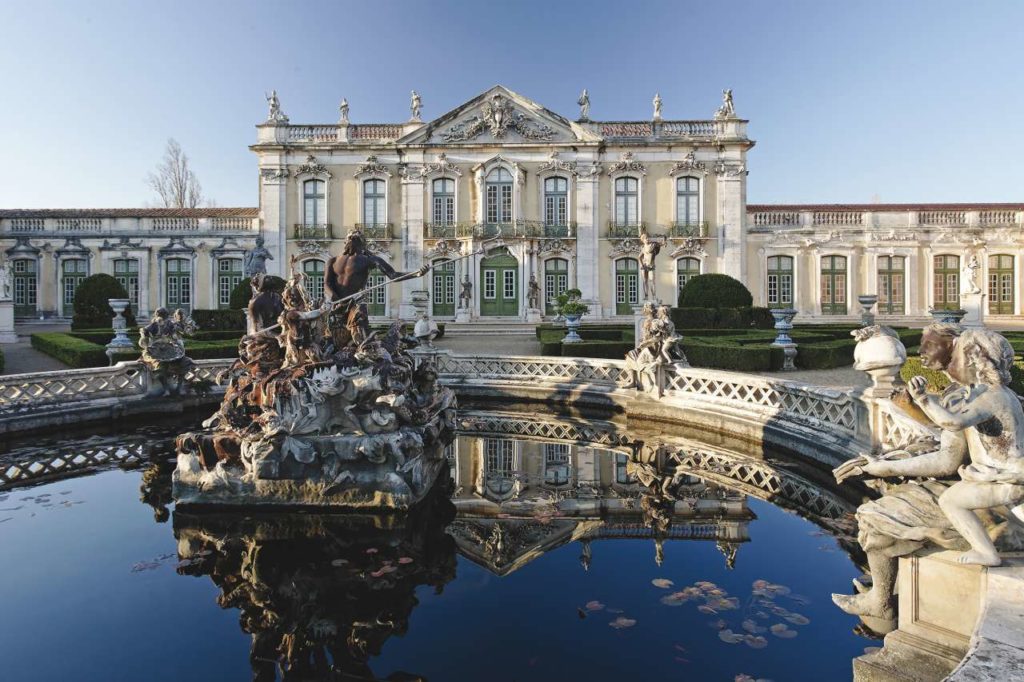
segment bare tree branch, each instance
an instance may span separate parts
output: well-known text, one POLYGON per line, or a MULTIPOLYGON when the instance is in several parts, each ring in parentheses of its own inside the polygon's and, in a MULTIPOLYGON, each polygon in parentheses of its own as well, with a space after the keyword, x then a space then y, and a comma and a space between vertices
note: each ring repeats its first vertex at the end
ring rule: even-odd
POLYGON ((188 158, 177 141, 171 138, 167 143, 163 160, 157 167, 155 172, 150 173, 147 178, 148 183, 158 195, 165 208, 197 208, 203 201, 201 185, 190 167, 188 158))

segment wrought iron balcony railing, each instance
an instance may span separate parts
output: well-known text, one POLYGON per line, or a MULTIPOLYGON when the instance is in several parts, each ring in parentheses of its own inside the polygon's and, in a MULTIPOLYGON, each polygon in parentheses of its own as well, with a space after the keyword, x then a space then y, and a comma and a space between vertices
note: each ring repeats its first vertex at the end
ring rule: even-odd
POLYGON ((707 221, 695 221, 691 222, 673 222, 669 231, 669 236, 675 238, 706 238, 708 235, 708 225, 707 221))
POLYGON ((392 239, 392 223, 355 223, 354 230, 359 231, 364 237, 372 239, 392 239))
POLYGON ((332 224, 294 224, 293 239, 298 240, 329 240, 333 238, 332 228, 332 224))
POLYGON ((539 236, 553 238, 576 238, 576 223, 572 221, 562 223, 547 223, 543 224, 543 234, 539 236))
POLYGON ((608 231, 607 236, 614 238, 639 237, 640 230, 646 231, 648 227, 645 222, 629 223, 622 223, 614 221, 608 221, 608 231))
POLYGON ((488 238, 496 236, 500 233, 503 238, 576 238, 576 222, 560 224, 548 224, 542 221, 518 220, 503 223, 425 223, 425 234, 427 238, 441 239, 464 238, 488 238))
POLYGON ((425 233, 428 238, 451 239, 456 237, 459 225, 451 222, 443 222, 441 223, 431 222, 425 224, 425 233))

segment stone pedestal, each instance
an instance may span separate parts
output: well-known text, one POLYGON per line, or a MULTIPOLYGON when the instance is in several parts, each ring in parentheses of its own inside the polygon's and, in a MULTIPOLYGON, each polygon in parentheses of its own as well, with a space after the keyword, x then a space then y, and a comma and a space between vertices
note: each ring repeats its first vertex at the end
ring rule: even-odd
POLYGON ((875 324, 875 316, 873 312, 873 307, 877 304, 878 296, 874 294, 865 294, 858 296, 858 302, 862 305, 861 322, 862 326, 867 327, 875 324))
POLYGON ((471 322, 471 310, 468 308, 460 308, 456 310, 455 319, 455 323, 467 323, 471 322))
POLYGON ((8 300, 4 301, 0 301, 0 344, 16 343, 18 340, 14 325, 14 306, 13 301, 8 300))
POLYGON ((984 302, 985 294, 981 292, 976 293, 963 293, 960 295, 961 307, 966 313, 961 320, 961 325, 968 328, 979 328, 984 327, 984 302))
POLYGON ((855 682, 942 680, 956 667, 966 654, 983 606, 988 568, 957 563, 960 552, 936 551, 900 558, 898 584, 898 629, 886 635, 884 648, 855 658, 853 664, 855 682))
POLYGON ((540 323, 542 320, 542 314, 540 310, 535 308, 527 309, 526 316, 526 321, 529 323, 540 323))
POLYGON ((418 319, 420 315, 428 312, 429 304, 429 292, 422 289, 417 289, 411 291, 408 297, 403 302, 400 307, 399 317, 404 320, 413 320, 418 319))
POLYGON ((781 348, 784 353, 782 371, 795 371, 795 358, 797 354, 797 345, 788 334, 793 328, 792 322, 798 311, 792 309, 772 309, 771 313, 775 321, 774 327, 777 332, 777 336, 771 346, 781 348))

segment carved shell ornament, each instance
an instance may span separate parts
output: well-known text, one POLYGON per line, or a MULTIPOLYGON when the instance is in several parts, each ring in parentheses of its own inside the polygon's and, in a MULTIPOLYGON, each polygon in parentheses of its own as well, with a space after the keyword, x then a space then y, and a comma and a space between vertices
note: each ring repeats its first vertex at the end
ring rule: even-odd
POLYGON ((552 151, 550 155, 549 161, 542 164, 538 167, 537 172, 540 173, 547 171, 561 171, 577 176, 577 166, 576 162, 570 162, 559 160, 559 151, 552 151))
POLYGON ((551 127, 529 118, 521 112, 517 111, 507 99, 499 93, 495 93, 480 109, 480 115, 454 125, 442 135, 442 139, 447 142, 470 140, 488 130, 495 139, 502 139, 510 129, 527 139, 536 140, 551 140, 555 133, 551 127))
POLYGON ((326 175, 330 178, 330 174, 324 165, 318 162, 315 156, 309 155, 306 160, 306 163, 301 165, 297 168, 296 174, 299 175, 307 174, 314 175, 326 175))

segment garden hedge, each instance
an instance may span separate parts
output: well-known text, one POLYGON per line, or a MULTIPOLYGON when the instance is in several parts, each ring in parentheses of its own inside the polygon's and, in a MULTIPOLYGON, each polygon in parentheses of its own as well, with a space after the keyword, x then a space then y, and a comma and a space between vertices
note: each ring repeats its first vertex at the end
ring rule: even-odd
POLYGON ((245 332, 246 326, 245 310, 239 309, 197 309, 192 311, 191 316, 199 329, 211 331, 228 331, 235 332, 239 337, 245 332))
MULTIPOLYGON (((32 333, 31 340, 32 347, 74 368, 101 367, 109 364, 105 344, 94 343, 67 333, 57 332, 32 333)), ((186 351, 191 359, 213 359, 237 357, 238 339, 199 341, 186 340, 186 351)), ((117 353, 115 361, 137 360, 141 352, 136 350, 117 353)))
MULTIPOLYGON (((74 330, 78 329, 111 328, 114 313, 108 303, 108 299, 129 299, 128 292, 113 276, 101 273, 84 278, 76 288, 73 306, 73 315, 71 327, 74 330)), ((135 326, 135 318, 130 306, 125 311, 124 316, 129 326, 135 326)))
MULTIPOLYGON (((943 372, 929 369, 924 366, 919 356, 908 358, 901 371, 901 377, 906 381, 915 376, 924 376, 928 382, 928 388, 933 391, 941 391, 950 385, 951 381, 943 372)), ((1017 357, 1010 369, 1011 377, 1010 388, 1020 395, 1024 395, 1024 361, 1017 357)))
POLYGON ((743 283, 727 275, 715 273, 693 276, 681 289, 678 296, 678 308, 733 308, 750 307, 753 302, 753 296, 743 283))

